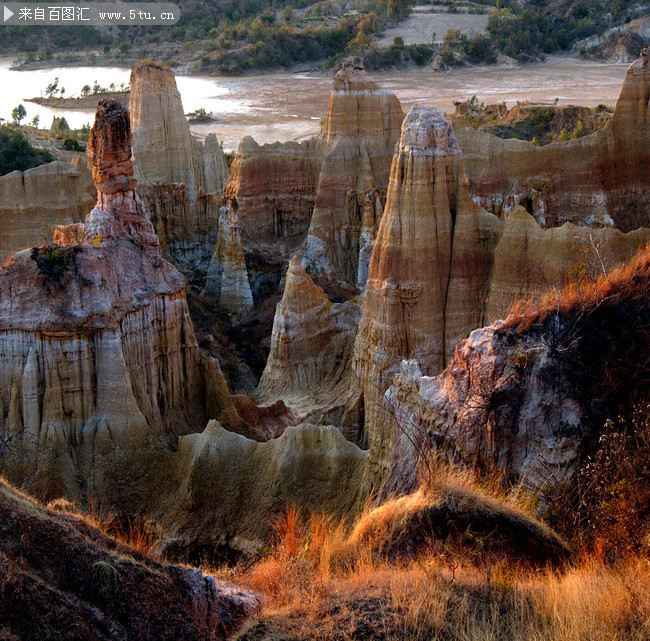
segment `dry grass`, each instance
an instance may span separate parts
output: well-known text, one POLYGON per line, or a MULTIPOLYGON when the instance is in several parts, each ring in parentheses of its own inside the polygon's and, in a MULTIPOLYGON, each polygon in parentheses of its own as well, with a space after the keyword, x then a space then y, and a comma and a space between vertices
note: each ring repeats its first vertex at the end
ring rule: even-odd
POLYGON ((540 300, 522 300, 515 302, 507 314, 505 323, 505 327, 516 327, 518 332, 522 333, 534 325, 540 324, 554 314, 567 316, 587 313, 603 305, 616 306, 623 300, 628 306, 636 301, 646 302, 650 296, 650 245, 643 249, 631 260, 615 268, 610 272, 594 278, 582 278, 574 282, 570 282, 560 289, 550 291, 540 300))
POLYGON ((470 563, 454 566, 438 555, 425 556, 403 565, 375 557, 362 547, 351 550, 329 523, 318 517, 300 532, 291 532, 289 549, 283 550, 281 540, 272 554, 243 575, 234 575, 267 596, 267 603, 261 619, 239 639, 314 639, 343 641, 361 639, 445 640, 572 641, 594 641, 609 639, 640 641, 650 636, 650 569, 647 560, 637 559, 616 570, 585 561, 563 573, 549 571, 527 572, 506 563, 494 565, 489 576, 470 563), (311 544, 320 540, 319 550, 311 544))
POLYGON ((436 488, 391 501, 376 509, 367 509, 350 531, 322 514, 305 518, 293 507, 275 523, 276 540, 269 554, 251 567, 230 569, 225 577, 244 583, 267 597, 264 612, 238 639, 242 641, 319 639, 323 641, 382 640, 527 641, 641 641, 650 638, 650 565, 647 558, 629 558, 618 567, 610 567, 593 559, 584 558, 561 568, 520 563, 504 550, 483 556, 464 541, 420 548, 419 553, 395 558, 390 552, 390 542, 399 539, 417 514, 454 496, 458 504, 480 511, 488 509, 506 514, 546 534, 549 530, 505 499, 485 496, 467 477, 459 477, 450 472, 440 479, 436 488))
POLYGON ((88 501, 88 514, 83 516, 78 513, 73 506, 66 501, 67 506, 63 505, 60 499, 48 504, 48 508, 58 511, 70 513, 85 519, 91 526, 95 527, 107 535, 127 545, 145 557, 152 559, 158 559, 162 540, 162 532, 159 527, 155 527, 149 522, 144 522, 138 519, 127 516, 119 518, 113 510, 105 510, 99 502, 90 497, 88 501))

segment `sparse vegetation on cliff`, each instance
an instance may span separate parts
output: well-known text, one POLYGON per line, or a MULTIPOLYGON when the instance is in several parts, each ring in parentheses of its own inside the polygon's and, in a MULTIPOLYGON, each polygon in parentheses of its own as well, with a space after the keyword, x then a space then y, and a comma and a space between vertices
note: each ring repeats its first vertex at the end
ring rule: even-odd
POLYGON ((474 95, 470 100, 456 103, 456 112, 454 116, 454 124, 464 126, 470 126, 505 139, 514 138, 531 142, 536 145, 545 145, 551 143, 564 142, 590 134, 603 129, 611 118, 612 109, 604 105, 600 105, 592 109, 574 106, 560 106, 553 104, 519 103, 509 110, 506 104, 481 104, 474 95))

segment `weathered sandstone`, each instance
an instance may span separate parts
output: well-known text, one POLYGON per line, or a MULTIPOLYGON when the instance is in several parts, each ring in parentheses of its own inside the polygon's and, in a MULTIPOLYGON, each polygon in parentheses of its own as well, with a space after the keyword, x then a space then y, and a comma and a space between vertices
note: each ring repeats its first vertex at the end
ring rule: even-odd
POLYGON ((570 292, 561 293, 540 309, 528 310, 474 332, 458 345, 446 371, 435 377, 422 376, 416 361, 402 363, 401 372, 384 398, 385 406, 393 408, 396 444, 383 494, 409 492, 415 482, 414 471, 419 454, 436 451, 455 464, 480 470, 498 470, 513 482, 521 482, 543 495, 546 484, 564 482, 576 471, 576 465, 590 455, 607 420, 629 412, 635 402, 644 402, 648 394, 647 366, 650 356, 647 337, 650 254, 647 248, 625 269, 611 272, 606 285, 576 296, 570 292), (409 446, 413 442, 425 445, 420 452, 409 446))
POLYGON ((353 516, 355 505, 362 501, 358 495, 366 457, 364 452, 344 438, 338 428, 304 424, 289 428, 278 438, 261 444, 225 430, 213 420, 202 433, 180 437, 178 451, 173 456, 170 484, 176 488, 160 505, 157 520, 164 524, 170 553, 176 548, 213 550, 220 545, 255 553, 269 538, 273 517, 290 503, 298 506, 306 512, 323 512, 345 518, 353 516))
POLYGON ((469 197, 463 171, 461 152, 450 123, 439 110, 426 106, 416 106, 405 119, 392 168, 386 206, 370 263, 365 305, 356 340, 353 368, 363 390, 367 444, 374 454, 368 464, 384 458, 383 449, 391 446, 392 422, 381 409, 382 397, 403 358, 417 358, 426 372, 436 373, 442 370, 446 361, 446 344, 463 331, 467 323, 466 315, 477 307, 473 295, 484 287, 489 273, 489 251, 498 233, 498 220, 480 209, 469 197), (446 308, 455 295, 462 304, 470 305, 467 311, 458 302, 453 317, 460 317, 460 328, 448 326, 446 308), (462 230, 465 245, 462 250, 456 246, 455 229, 462 230), (483 236, 478 240, 479 229, 483 236))
POLYGON ((351 389, 350 364, 356 331, 361 313, 361 304, 357 299, 343 303, 332 303, 325 292, 313 282, 302 266, 298 257, 294 257, 289 264, 282 300, 276 309, 269 357, 258 388, 258 395, 261 400, 268 402, 279 398, 302 414, 314 414, 325 408, 331 412, 333 408, 341 408, 347 403, 351 389))
POLYGON ((228 173, 222 150, 215 136, 209 135, 203 144, 191 136, 173 74, 169 69, 142 63, 132 69, 130 110, 132 119, 135 175, 139 183, 139 191, 149 211, 164 254, 191 280, 202 281, 217 237, 219 204, 228 173))
POLYGON ((435 109, 422 105, 414 107, 404 122, 392 169, 386 206, 371 259, 363 315, 358 328, 352 366, 362 391, 365 422, 364 441, 370 449, 366 480, 376 490, 385 482, 395 442, 395 413, 382 399, 402 360, 415 359, 425 376, 434 376, 442 372, 454 352, 455 343, 491 318, 501 317, 516 298, 539 295, 572 279, 586 275, 594 276, 631 257, 650 240, 650 229, 640 229, 626 234, 614 229, 595 229, 567 224, 558 229, 542 229, 522 207, 515 208, 504 222, 478 207, 469 195, 460 150, 450 123, 435 109))
POLYGON ((219 216, 219 230, 218 239, 207 271, 206 284, 201 294, 218 297, 220 305, 236 319, 240 318, 253 307, 253 298, 248 278, 246 262, 242 245, 238 217, 236 211, 225 206, 220 209, 219 216))
MULTIPOLYGON (((598 229, 567 223, 558 228, 542 229, 530 214, 519 205, 508 216, 494 254, 494 261, 481 325, 494 322, 505 314, 515 300, 540 297, 548 292, 550 287, 556 287, 568 281, 587 276, 594 278, 610 271, 617 265, 628 260, 650 241, 650 228, 641 228, 625 234, 617 229, 608 228, 598 229)), ((454 345, 449 346, 448 359, 452 358, 454 345)), ((476 324, 473 328, 468 327, 465 336, 480 324, 476 324)))
POLYGON ((160 256, 157 237, 135 189, 130 146, 131 138, 128 112, 114 101, 101 100, 88 146, 98 197, 96 206, 88 215, 81 234, 75 225, 73 244, 21 251, 0 271, 0 410, 6 433, 19 435, 18 455, 5 462, 5 471, 18 480, 30 476, 29 487, 48 496, 63 494, 80 501, 85 492, 100 492, 107 498, 125 482, 111 472, 111 451, 122 449, 137 459, 129 444, 149 436, 173 445, 179 434, 200 430, 209 417, 220 417, 226 424, 239 422, 217 362, 204 356, 197 346, 184 295, 185 280, 180 273, 160 256))
POLYGON ((58 225, 83 221, 95 198, 91 175, 84 160, 80 158, 73 163, 69 163, 57 161, 21 172, 16 170, 0 178, 0 265, 13 253, 51 239, 53 228, 58 225))
POLYGON ((57 229, 58 245, 22 251, 0 270, 0 415, 3 438, 11 439, 2 459, 2 472, 43 498, 65 497, 82 505, 90 498, 119 513, 162 525, 167 552, 181 556, 224 546, 255 551, 270 535, 271 517, 293 502, 310 511, 326 511, 345 517, 359 500, 356 490, 341 492, 341 486, 358 489, 366 454, 343 437, 338 428, 304 425, 283 430, 296 417, 281 403, 259 408, 248 398, 229 394, 217 362, 199 351, 187 308, 182 274, 161 257, 156 236, 137 193, 132 169, 128 112, 112 101, 101 101, 89 145, 99 200, 84 223, 57 229), (236 431, 264 441, 250 440, 236 431))
POLYGON ((363 71, 351 65, 345 65, 334 77, 326 127, 323 133, 325 149, 315 200, 315 205, 302 264, 324 283, 336 284, 340 282, 355 285, 364 274, 363 261, 367 260, 368 247, 371 242, 368 226, 373 227, 380 221, 364 215, 367 210, 366 200, 379 200, 379 216, 385 197, 393 152, 404 115, 398 100, 392 92, 380 88, 365 76, 363 71), (364 249, 364 257, 360 266, 359 253, 364 249))
POLYGON ((313 211, 315 194, 323 156, 323 146, 321 138, 315 137, 300 143, 292 142, 258 145, 249 135, 241 140, 224 192, 224 199, 237 208, 245 253, 254 261, 278 265, 285 263, 305 239, 313 211))
POLYGON ((300 143, 290 142, 259 146, 250 136, 242 139, 224 193, 224 200, 237 212, 253 293, 257 301, 277 291, 289 257, 301 251, 303 266, 321 283, 334 288, 364 289, 371 251, 384 204, 392 154, 404 115, 397 99, 390 91, 380 89, 361 69, 346 64, 334 77, 327 121, 321 135, 300 143))
POLYGON ((538 147, 523 141, 501 139, 487 133, 468 128, 457 128, 457 134, 464 156, 473 196, 483 207, 504 218, 515 205, 522 204, 542 226, 553 227, 569 222, 597 227, 616 227, 624 231, 649 226, 650 216, 650 55, 646 54, 630 65, 612 119, 604 129, 588 136, 563 143, 538 147))

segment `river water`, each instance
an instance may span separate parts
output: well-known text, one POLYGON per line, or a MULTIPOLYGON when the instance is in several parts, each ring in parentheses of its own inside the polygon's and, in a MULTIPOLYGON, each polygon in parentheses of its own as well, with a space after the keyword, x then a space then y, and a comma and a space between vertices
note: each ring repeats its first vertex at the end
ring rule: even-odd
MULTIPOLYGON (((550 57, 546 62, 522 67, 507 68, 501 67, 471 68, 445 73, 424 70, 375 73, 371 76, 382 86, 394 91, 407 111, 414 103, 425 102, 448 112, 453 111, 454 100, 466 100, 474 95, 482 102, 506 102, 510 105, 523 100, 543 101, 592 106, 602 103, 615 105, 628 64, 606 64, 566 57, 550 57)), ((330 92, 331 76, 321 73, 282 73, 238 77, 176 76, 186 113, 201 108, 215 115, 216 121, 208 125, 193 125, 192 130, 199 138, 214 132, 227 149, 236 149, 242 136, 251 135, 260 143, 300 139, 318 133, 321 119, 326 115, 330 92)), ((66 96, 78 96, 83 85, 98 82, 103 86, 128 84, 130 70, 116 67, 65 67, 39 70, 17 71, 10 69, 10 59, 0 60, 0 117, 9 120, 12 108, 22 103, 27 111, 27 122, 38 114, 41 127, 49 127, 54 116, 64 116, 72 128, 93 122, 93 110, 54 109, 26 102, 26 98, 42 95, 47 87, 57 76, 66 96)))

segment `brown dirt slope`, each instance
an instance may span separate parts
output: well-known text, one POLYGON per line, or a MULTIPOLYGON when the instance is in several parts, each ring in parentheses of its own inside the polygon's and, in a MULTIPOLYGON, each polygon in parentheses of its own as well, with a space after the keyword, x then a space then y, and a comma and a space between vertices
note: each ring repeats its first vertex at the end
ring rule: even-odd
POLYGON ((57 513, 41 506, 0 479, 0 637, 25 641, 45 639, 108 640, 217 640, 232 634, 256 605, 255 598, 222 586, 197 570, 158 563, 137 552, 133 548, 105 535, 80 517, 70 514, 57 513))

